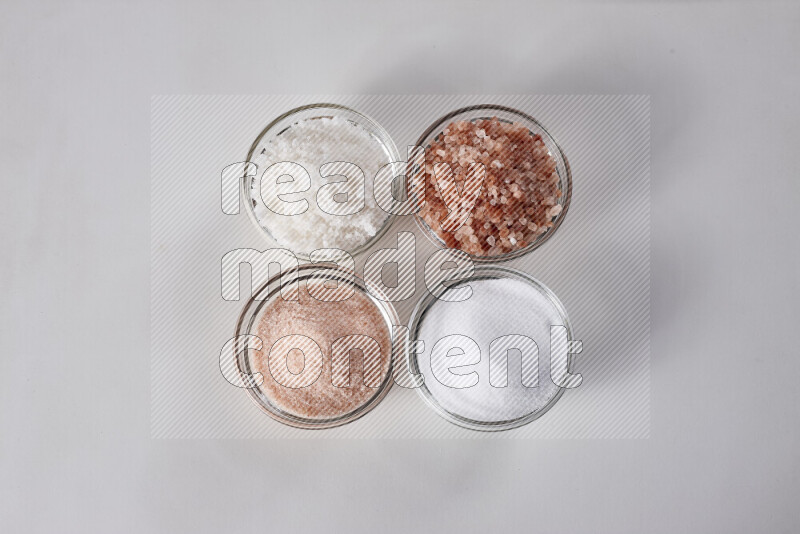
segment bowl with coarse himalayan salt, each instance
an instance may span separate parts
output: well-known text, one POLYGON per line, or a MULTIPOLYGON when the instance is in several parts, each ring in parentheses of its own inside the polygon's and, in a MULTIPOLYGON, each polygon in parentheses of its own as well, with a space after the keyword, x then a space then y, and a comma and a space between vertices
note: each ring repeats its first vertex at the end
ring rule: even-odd
POLYGON ((497 262, 517 258, 539 247, 553 236, 562 223, 570 205, 572 190, 571 170, 564 152, 552 136, 536 119, 516 109, 497 105, 485 104, 461 108, 445 115, 432 124, 419 138, 416 145, 425 149, 425 165, 412 165, 409 179, 410 189, 421 206, 416 216, 417 223, 437 245, 467 252, 475 262, 497 262))

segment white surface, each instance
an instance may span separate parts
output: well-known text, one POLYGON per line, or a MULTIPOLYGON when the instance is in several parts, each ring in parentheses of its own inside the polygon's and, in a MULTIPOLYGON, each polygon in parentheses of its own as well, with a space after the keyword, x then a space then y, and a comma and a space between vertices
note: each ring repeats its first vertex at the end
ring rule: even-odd
POLYGON ((351 9, 325 4, 211 3, 52 3, 4 2, 0 22, 3 187, 2 354, 0 361, 0 531, 9 532, 190 532, 321 531, 530 529, 564 532, 789 532, 798 530, 800 366, 791 336, 798 318, 799 268, 795 233, 798 226, 798 29, 800 6, 786 3, 558 4, 446 2, 366 4, 351 9), (149 95, 168 93, 315 93, 376 93, 648 93, 652 95, 653 262, 651 439, 630 441, 154 441, 149 439, 149 95))

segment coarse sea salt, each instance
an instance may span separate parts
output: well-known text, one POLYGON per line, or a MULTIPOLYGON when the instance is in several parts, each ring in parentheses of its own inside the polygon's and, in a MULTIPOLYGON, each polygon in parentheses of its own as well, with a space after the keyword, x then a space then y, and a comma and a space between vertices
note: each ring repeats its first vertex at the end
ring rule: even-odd
POLYGON ((286 247, 298 254, 307 254, 319 248, 335 248, 351 251, 363 245, 378 233, 389 215, 377 205, 373 192, 374 177, 379 169, 391 161, 388 149, 362 126, 340 117, 301 120, 259 148, 251 161, 258 166, 258 172, 252 181, 250 190, 255 218, 280 246, 286 247), (306 199, 309 208, 303 213, 295 215, 283 215, 270 210, 262 199, 263 188, 277 187, 274 181, 262 180, 263 173, 270 165, 281 162, 294 162, 306 169, 311 177, 311 188, 304 192, 280 195, 282 201, 289 202, 306 199), (363 181, 353 176, 347 177, 347 184, 336 185, 337 191, 347 192, 332 197, 335 201, 318 203, 317 193, 324 184, 346 181, 344 176, 335 175, 322 178, 319 167, 329 162, 347 162, 355 164, 364 172, 363 181))

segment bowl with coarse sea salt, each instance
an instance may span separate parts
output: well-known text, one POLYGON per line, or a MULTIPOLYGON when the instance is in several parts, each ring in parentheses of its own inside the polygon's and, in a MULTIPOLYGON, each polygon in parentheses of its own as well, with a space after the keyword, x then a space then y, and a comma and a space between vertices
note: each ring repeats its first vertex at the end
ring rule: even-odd
POLYGON ((299 258, 307 261, 311 252, 320 249, 340 249, 354 256, 365 250, 387 230, 394 217, 378 205, 373 188, 376 175, 387 170, 396 175, 401 173, 400 155, 389 134, 374 120, 352 109, 336 104, 312 104, 290 110, 269 123, 252 144, 247 160, 257 166, 256 174, 243 177, 241 185, 248 212, 253 223, 273 244, 290 250, 299 258))

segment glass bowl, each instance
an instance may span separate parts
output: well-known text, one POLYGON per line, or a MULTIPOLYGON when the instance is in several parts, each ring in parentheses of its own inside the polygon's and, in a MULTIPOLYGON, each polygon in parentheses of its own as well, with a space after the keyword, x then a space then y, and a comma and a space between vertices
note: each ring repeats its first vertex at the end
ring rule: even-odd
MULTIPOLYGON (((391 137, 381 125, 366 115, 344 106, 330 103, 315 103, 292 109, 281 115, 268 124, 255 139, 247 153, 247 161, 252 162, 255 155, 264 150, 265 146, 300 122, 318 119, 340 117, 364 129, 378 142, 386 156, 386 163, 391 163, 394 167, 395 175, 401 174, 401 157, 391 137)), ((257 218, 254 208, 262 199, 255 199, 251 193, 253 183, 261 179, 264 169, 259 168, 255 176, 244 176, 240 183, 240 189, 250 220, 270 242, 292 251, 300 260, 308 262, 311 251, 293 251, 289 243, 280 243, 273 235, 257 218)), ((346 252, 355 256, 366 250, 375 242, 382 237, 391 225, 395 216, 389 213, 376 234, 360 245, 346 252)), ((367 181, 373 180, 375 176, 365 176, 367 181)), ((309 170, 313 175, 319 169, 309 170)), ((309 197, 308 202, 316 201, 309 197)))
MULTIPOLYGON (((477 266, 473 276, 445 289, 436 295, 428 292, 419 300, 412 313, 409 322, 409 339, 419 341, 421 328, 428 315, 437 303, 445 307, 460 304, 439 300, 442 294, 459 288, 471 282, 482 280, 508 279, 520 282, 539 292, 566 330, 566 347, 570 347, 574 339, 572 328, 564 306, 552 291, 539 281, 524 272, 503 266, 491 265, 477 266)), ((418 356, 412 351, 407 351, 406 355, 409 372, 415 375, 423 375, 426 379, 417 390, 424 402, 440 416, 449 422, 471 430, 482 431, 500 431, 513 429, 527 424, 541 417, 553 407, 563 394, 564 388, 550 382, 547 387, 554 389, 552 396, 542 406, 517 417, 490 421, 471 418, 445 407, 428 387, 428 379, 436 379, 422 372, 418 356)), ((567 372, 572 372, 573 354, 568 350, 566 365, 567 372)), ((429 353, 437 340, 424 340, 426 349, 429 353)), ((543 365, 539 360, 539 387, 543 387, 542 381, 543 365)), ((488 355, 482 353, 477 366, 488 360, 488 355)), ((548 371, 545 380, 550 380, 550 363, 545 367, 548 371)), ((488 380, 487 376, 479 376, 479 380, 488 380)), ((471 337, 469 332, 459 332, 463 335, 471 337)), ((483 313, 491 315, 491 310, 486 309, 483 313)), ((456 332, 441 332, 447 336, 456 332)), ((479 346, 483 352, 487 347, 479 346)), ((499 307, 508 303, 498 303, 499 307)), ((509 334, 521 332, 506 332, 509 334)))
MULTIPOLYGON (((257 322, 262 312, 276 299, 281 297, 281 289, 296 282, 303 284, 312 279, 316 281, 335 281, 340 284, 346 284, 367 297, 378 309, 392 339, 394 325, 399 325, 400 321, 396 311, 390 302, 378 299, 374 295, 384 296, 378 289, 353 273, 343 269, 332 263, 319 263, 314 265, 302 265, 297 268, 283 272, 283 279, 280 274, 273 277, 254 293, 244 307, 237 321, 235 332, 235 337, 251 335, 257 336, 257 322)), ((405 358, 405 347, 393 343, 388 356, 388 368, 384 377, 372 396, 361 405, 349 412, 335 417, 319 418, 309 418, 290 413, 275 405, 259 386, 246 388, 249 397, 261 410, 274 419, 289 426, 306 429, 323 429, 336 427, 355 421, 368 413, 384 399, 393 384, 395 358, 405 358)), ((244 384, 252 383, 251 377, 254 373, 249 359, 249 341, 238 341, 235 350, 236 365, 244 384)), ((270 348, 261 346, 262 351, 270 348)))
MULTIPOLYGON (((571 201, 572 191, 572 179, 570 165, 562 149, 553 137, 537 120, 523 112, 509 107, 491 104, 481 104, 458 109, 447 114, 435 121, 420 137, 415 145, 428 149, 433 141, 438 139, 446 127, 452 122, 463 121, 473 122, 482 119, 488 120, 497 117, 501 122, 522 124, 534 135, 539 133, 549 153, 555 160, 557 173, 560 179, 558 188, 563 192, 558 201, 563 210, 552 221, 554 225, 525 247, 502 254, 490 256, 469 255, 475 263, 489 263, 506 261, 520 257, 538 248, 550 238, 561 225, 567 213, 571 201)), ((418 225, 434 244, 440 247, 446 247, 445 241, 416 213, 415 218, 418 225)))

